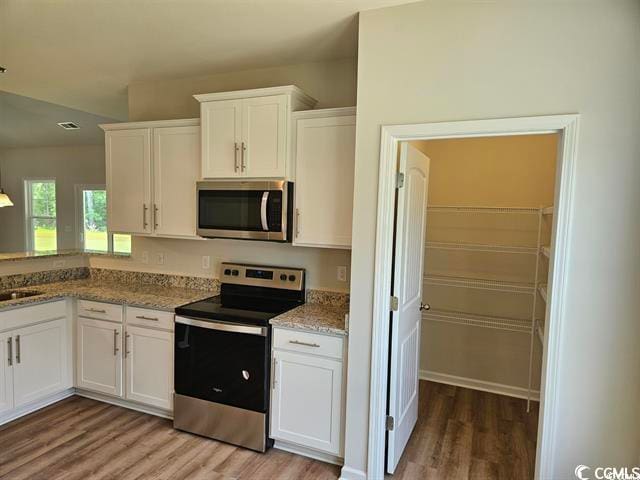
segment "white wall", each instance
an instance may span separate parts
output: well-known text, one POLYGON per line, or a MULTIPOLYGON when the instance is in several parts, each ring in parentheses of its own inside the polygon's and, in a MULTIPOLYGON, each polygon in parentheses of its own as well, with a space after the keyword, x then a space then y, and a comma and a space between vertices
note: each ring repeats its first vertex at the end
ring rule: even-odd
POLYGON ((640 69, 637 62, 640 49, 640 3, 634 0, 584 2, 432 1, 361 13, 358 62, 358 116, 356 157, 346 445, 346 467, 358 471, 366 470, 375 240, 380 132, 380 125, 571 113, 581 113, 571 244, 568 298, 560 342, 564 351, 559 372, 560 383, 554 478, 571 478, 576 465, 637 465, 640 448, 640 355, 639 286, 640 282, 640 219, 638 215, 640 166, 640 69))
POLYGON ((58 233, 58 249, 71 249, 76 248, 75 184, 105 184, 105 169, 104 146, 73 146, 9 149, 4 150, 0 158, 2 174, 2 185, 12 200, 15 206, 0 209, 0 252, 20 252, 26 250, 25 229, 24 178, 56 178, 58 233))

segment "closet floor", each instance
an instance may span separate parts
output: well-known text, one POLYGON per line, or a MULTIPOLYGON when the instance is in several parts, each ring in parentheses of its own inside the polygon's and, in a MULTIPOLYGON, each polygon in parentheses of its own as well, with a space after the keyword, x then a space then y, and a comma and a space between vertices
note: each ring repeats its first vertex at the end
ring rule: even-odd
POLYGON ((538 402, 532 402, 531 413, 526 413, 526 400, 425 381, 420 381, 418 421, 394 475, 387 476, 387 480, 406 479, 423 479, 427 480, 464 479, 482 480, 487 479, 533 479, 534 470, 538 415, 538 402))

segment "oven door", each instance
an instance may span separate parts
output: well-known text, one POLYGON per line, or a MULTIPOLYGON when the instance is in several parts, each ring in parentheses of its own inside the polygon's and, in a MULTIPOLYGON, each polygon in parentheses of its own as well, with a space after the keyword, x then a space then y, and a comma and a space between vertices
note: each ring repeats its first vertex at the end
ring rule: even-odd
POLYGON ((268 411, 268 391, 270 343, 269 331, 267 327, 237 325, 211 321, 198 320, 187 317, 175 316, 175 356, 174 379, 175 390, 177 394, 237 407, 263 413, 268 411))
POLYGON ((283 241, 289 241, 288 229, 290 220, 289 211, 291 207, 291 184, 283 181, 271 182, 197 182, 197 193, 198 214, 197 223, 197 234, 204 237, 283 241))

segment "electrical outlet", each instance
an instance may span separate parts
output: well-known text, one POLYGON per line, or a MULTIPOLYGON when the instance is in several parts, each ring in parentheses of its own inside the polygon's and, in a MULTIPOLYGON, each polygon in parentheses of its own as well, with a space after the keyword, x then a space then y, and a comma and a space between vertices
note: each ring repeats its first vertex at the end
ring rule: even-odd
POLYGON ((145 264, 148 264, 149 262, 149 252, 147 251, 143 251, 141 255, 141 262, 145 264))
POLYGON ((347 267, 345 266, 338 266, 337 269, 337 277, 338 281, 346 282, 347 280, 347 267))
POLYGON ((209 270, 211 266, 210 263, 210 256, 202 256, 202 268, 205 270, 209 270))
POLYGON ((156 263, 159 265, 164 265, 165 261, 165 255, 163 252, 160 252, 156 253, 156 263))

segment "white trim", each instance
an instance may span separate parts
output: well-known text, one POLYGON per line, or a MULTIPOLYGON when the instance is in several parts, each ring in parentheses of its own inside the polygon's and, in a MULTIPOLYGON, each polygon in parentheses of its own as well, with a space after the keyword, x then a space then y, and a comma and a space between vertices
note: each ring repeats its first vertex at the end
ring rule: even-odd
MULTIPOLYGON (((528 389, 504 384, 463 377, 442 373, 426 370, 419 370, 419 379, 444 384, 503 395, 527 400, 528 397, 528 389)), ((539 401, 539 391, 531 390, 531 400, 539 401)))
POLYGON ((318 460, 323 462, 341 466, 343 465, 343 459, 340 457, 297 445, 285 441, 275 440, 273 447, 280 450, 318 460))
POLYGON ((357 110, 356 107, 340 107, 336 108, 319 109, 309 110, 304 110, 300 111, 292 112, 292 119, 295 123, 296 120, 302 119, 325 118, 329 117, 352 116, 357 114, 357 110))
POLYGON ((75 394, 75 388, 70 388, 60 392, 48 396, 43 399, 37 401, 10 411, 6 416, 0 417, 0 425, 3 425, 18 419, 41 409, 58 402, 75 394))
POLYGON ((148 414, 172 420, 173 418, 173 412, 150 406, 143 405, 138 403, 123 399, 106 395, 100 393, 92 392, 80 389, 75 389, 75 394, 79 396, 110 404, 148 414))
POLYGON ((200 126, 200 118, 191 118, 189 119, 166 120, 154 121, 126 122, 109 124, 100 124, 99 127, 104 131, 150 128, 178 127, 183 126, 200 126))
POLYGON ((367 476, 365 472, 360 470, 354 469, 350 467, 342 467, 341 475, 338 480, 367 480, 367 476))
POLYGON ((197 94, 192 96, 201 103, 213 101, 228 100, 259 97, 286 94, 292 97, 311 108, 317 104, 317 100, 303 92, 301 89, 294 85, 282 86, 222 92, 213 93, 197 94))
POLYGON ((36 218, 47 219, 54 219, 56 224, 56 251, 60 243, 60 238, 61 234, 58 223, 58 198, 57 177, 53 176, 47 177, 23 177, 23 204, 24 210, 23 229, 25 236, 25 243, 26 251, 35 251, 34 238, 32 226, 32 219, 36 218), (55 192, 56 216, 54 217, 32 216, 32 191, 31 184, 37 182, 54 182, 55 192))
MULTIPOLYGON (((85 250, 84 245, 84 239, 80 237, 84 235, 84 199, 82 193, 87 190, 102 190, 106 191, 106 184, 74 184, 74 194, 75 198, 74 202, 75 212, 75 240, 76 248, 83 251, 85 250)), ((112 253, 112 235, 107 230, 108 248, 104 253, 112 253)))
POLYGON ((457 138, 556 133, 561 133, 561 156, 558 160, 559 168, 556 186, 556 198, 557 214, 554 218, 554 256, 550 263, 550 275, 554 288, 551 303, 547 308, 548 329, 547 344, 543 354, 542 399, 540 414, 535 478, 550 478, 553 472, 558 398, 559 367, 563 362, 560 342, 566 297, 566 281, 570 259, 569 249, 572 218, 575 165, 577 158, 577 137, 579 114, 562 115, 401 125, 382 126, 381 134, 376 239, 373 312, 368 453, 367 469, 371 477, 383 476, 385 457, 385 422, 387 395, 389 328, 389 308, 391 280, 394 210, 395 177, 398 143, 402 141, 442 138, 457 138))

